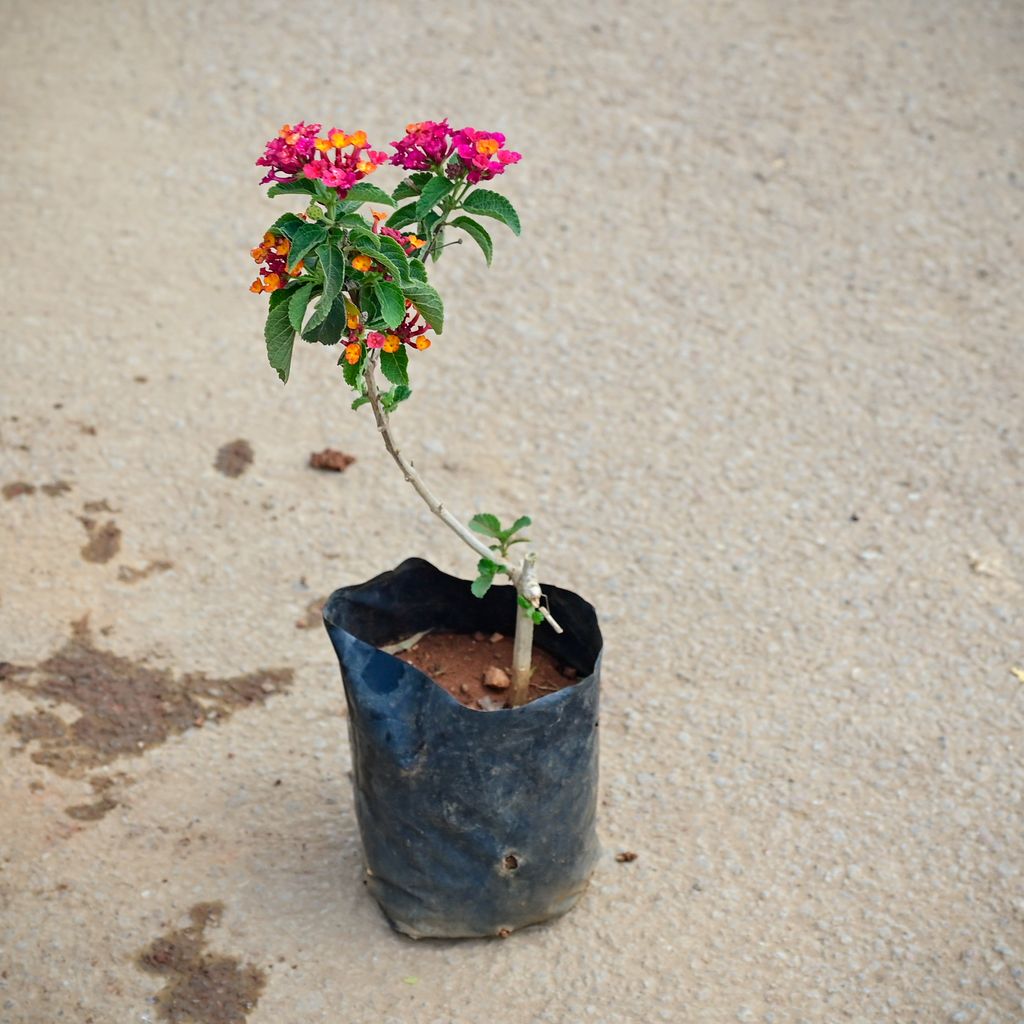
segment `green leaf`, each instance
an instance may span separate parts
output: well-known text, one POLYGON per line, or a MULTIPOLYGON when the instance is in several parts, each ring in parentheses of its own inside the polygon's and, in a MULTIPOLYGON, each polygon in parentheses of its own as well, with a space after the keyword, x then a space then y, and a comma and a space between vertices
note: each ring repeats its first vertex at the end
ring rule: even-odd
POLYGON ((380 253, 387 256, 399 271, 399 276, 404 280, 409 279, 409 260, 402 245, 388 235, 378 236, 380 253))
POLYGON ((315 342, 326 345, 332 345, 338 342, 346 326, 346 319, 345 302, 334 300, 324 310, 323 318, 320 317, 321 308, 326 303, 322 296, 316 311, 304 328, 302 336, 306 341, 315 342))
POLYGON ((498 517, 492 514, 485 513, 481 513, 473 516, 468 525, 474 531, 497 539, 501 539, 501 526, 498 517))
POLYGON ((499 193, 484 189, 477 189, 469 194, 462 202, 461 207, 466 212, 494 218, 500 221, 510 228, 514 234, 519 235, 521 228, 518 214, 509 200, 499 193))
POLYGON ((417 203, 410 203, 405 206, 398 208, 395 213, 391 215, 387 222, 387 226, 397 229, 401 229, 415 222, 420 219, 417 215, 416 211, 417 207, 417 203))
POLYGON ((517 597, 517 602, 519 606, 525 610, 532 610, 532 605, 528 599, 523 596, 520 593, 517 597))
POLYGON ((427 283, 427 271, 424 263, 418 259, 414 258, 409 260, 409 274, 410 278, 417 280, 423 283, 427 283))
POLYGON ((357 214, 342 214, 337 217, 335 221, 335 226, 347 229, 367 229, 367 223, 365 219, 357 214))
POLYGON ((398 385, 408 385, 408 354, 403 344, 395 353, 381 352, 380 363, 383 376, 392 383, 398 385))
POLYGON ((528 526, 532 525, 532 521, 530 517, 525 515, 518 518, 508 529, 504 531, 503 537, 506 538, 510 537, 520 530, 528 526))
POLYGON ((354 410, 356 410, 369 402, 369 398, 365 396, 361 396, 352 402, 351 407, 354 410))
POLYGON ((294 292, 287 305, 289 321, 294 331, 301 331, 304 316, 314 288, 314 283, 308 283, 294 292))
POLYGON ((348 240, 351 245, 356 246, 365 246, 369 247, 366 251, 372 254, 376 254, 381 246, 379 237, 365 225, 367 223, 362 223, 357 227, 353 227, 348 233, 348 240))
POLYGON ((275 221, 268 230, 272 233, 281 234, 291 240, 296 232, 305 222, 293 213, 285 213, 275 221))
POLYGON ((362 391, 362 376, 366 356, 365 349, 363 355, 357 363, 353 364, 348 363, 347 360, 343 360, 343 375, 346 383, 352 388, 358 391, 362 391))
POLYGON ((461 228, 474 239, 482 250, 488 265, 492 264, 493 244, 490 236, 484 227, 468 217, 459 216, 450 223, 454 227, 461 228))
POLYGON ((488 558, 481 558, 478 563, 477 568, 478 573, 482 575, 488 574, 493 575, 504 571, 504 567, 498 563, 488 558))
POLYGON ((289 303, 279 303, 269 309, 265 327, 265 337, 270 365, 276 370, 281 380, 286 383, 289 377, 295 332, 291 324, 289 313, 289 303))
POLYGON ((534 624, 537 625, 541 624, 545 620, 542 612, 537 609, 531 609, 531 617, 534 624))
POLYGON ((384 190, 369 182, 361 181, 353 186, 346 195, 346 201, 362 203, 369 202, 383 203, 389 206, 396 206, 394 200, 384 190))
POLYGON ((381 403, 387 413, 393 412, 396 407, 403 401, 410 397, 412 393, 411 389, 406 385, 399 385, 379 395, 381 403))
POLYGON ((273 308, 282 302, 288 301, 297 289, 304 287, 307 282, 299 278, 290 280, 286 286, 271 293, 269 300, 270 307, 273 308))
POLYGON ((444 316, 443 303, 441 297, 431 285, 417 281, 411 281, 402 284, 402 289, 405 295, 413 304, 433 330, 439 335, 443 332, 444 316))
POLYGON ((319 329, 330 313, 335 303, 335 298, 330 296, 325 292, 321 296, 316 309, 306 325, 303 336, 307 341, 318 341, 319 329))
POLYGON ((471 591, 474 596, 482 599, 491 587, 494 579, 493 575, 481 574, 471 583, 471 591))
POLYGON ((304 194, 314 196, 319 194, 315 180, 301 177, 289 182, 282 182, 272 185, 267 194, 272 198, 279 195, 294 194, 304 194))
POLYGON ((288 269, 292 270, 304 256, 326 239, 327 235, 327 228, 317 224, 303 224, 295 233, 291 241, 291 246, 288 256, 288 269))
POLYGON ((396 201, 413 196, 419 195, 423 187, 434 175, 429 172, 423 171, 412 173, 397 186, 391 195, 396 201))
POLYGON ((323 295, 333 300, 340 290, 343 282, 345 263, 342 255, 334 244, 327 242, 317 247, 316 255, 324 274, 323 295))
POLYGON ((450 194, 454 186, 454 182, 443 176, 433 176, 431 180, 427 182, 416 204, 416 211, 417 219, 421 220, 445 197, 450 194))
POLYGON ((366 315, 365 325, 374 331, 386 327, 381 318, 381 313, 378 300, 375 293, 371 290, 363 289, 360 294, 360 301, 362 306, 362 310, 366 315))
POLYGON ((373 289, 380 307, 382 318, 389 328, 393 329, 398 327, 403 321, 405 314, 405 299, 402 291, 397 283, 380 280, 374 283, 373 289))

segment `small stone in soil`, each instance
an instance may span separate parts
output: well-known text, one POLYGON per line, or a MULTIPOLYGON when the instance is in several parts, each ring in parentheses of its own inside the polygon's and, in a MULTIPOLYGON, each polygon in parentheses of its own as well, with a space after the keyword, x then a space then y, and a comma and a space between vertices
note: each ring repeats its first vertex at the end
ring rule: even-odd
POLYGON ((561 673, 565 679, 575 680, 578 674, 576 669, 569 666, 562 667, 561 673))
POLYGON ((496 632, 489 637, 489 642, 493 644, 501 642, 504 638, 503 634, 496 632))
POLYGON ((486 635, 480 631, 476 631, 473 635, 474 641, 478 642, 482 642, 486 639, 486 635))
POLYGON ((510 679, 508 675, 504 670, 497 666, 492 665, 486 669, 482 676, 482 680, 485 686, 492 689, 503 690, 509 688, 510 684, 510 679))
POLYGON ((615 860, 619 863, 627 863, 635 861, 638 857, 638 853, 631 851, 623 851, 616 855, 615 860))

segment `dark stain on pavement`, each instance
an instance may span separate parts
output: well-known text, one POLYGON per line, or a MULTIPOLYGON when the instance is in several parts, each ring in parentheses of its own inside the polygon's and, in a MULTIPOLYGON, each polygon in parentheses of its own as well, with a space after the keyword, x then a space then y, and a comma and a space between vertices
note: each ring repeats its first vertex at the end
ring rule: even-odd
POLYGON ((217 453, 214 465, 217 470, 228 477, 239 477, 253 461, 254 453, 250 443, 242 438, 221 446, 217 453))
POLYGON ((266 669, 227 678, 211 678, 203 673, 173 674, 170 670, 154 668, 96 647, 85 619, 74 624, 71 637, 57 652, 34 667, 0 663, 0 686, 50 705, 25 714, 13 714, 5 726, 26 746, 32 741, 38 745, 30 758, 65 777, 81 777, 91 770, 125 757, 138 755, 174 736, 213 721, 221 722, 241 708, 262 704, 272 695, 289 691, 294 675, 291 669, 266 669), (59 703, 76 709, 78 717, 69 722, 51 710, 59 703))
POLYGON ((139 954, 136 963, 142 970, 163 976, 167 981, 157 996, 157 1007, 160 1018, 173 1024, 244 1024, 249 1012, 254 1008, 265 985, 265 973, 252 964, 242 966, 237 958, 206 952, 205 931, 208 925, 219 923, 224 908, 221 902, 197 903, 190 911, 191 925, 170 931, 155 940, 139 954))
POLYGON ((123 565, 118 568, 118 580, 127 583, 135 583, 147 578, 155 573, 168 571, 174 567, 172 562, 161 559, 149 561, 143 568, 139 569, 123 565))
POLYGON ((109 561, 117 554, 120 549, 122 532, 113 520, 109 520, 102 526, 95 520, 90 517, 81 517, 80 521, 89 534, 89 541, 81 548, 81 555, 87 561, 95 563, 105 563, 109 561))

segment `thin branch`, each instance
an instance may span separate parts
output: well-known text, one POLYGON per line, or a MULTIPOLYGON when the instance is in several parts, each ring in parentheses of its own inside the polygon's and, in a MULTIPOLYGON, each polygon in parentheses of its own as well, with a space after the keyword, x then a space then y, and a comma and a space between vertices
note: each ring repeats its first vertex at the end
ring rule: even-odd
POLYGON ((414 488, 433 513, 437 516, 471 548, 480 556, 500 565, 522 595, 540 612, 556 632, 561 633, 562 629, 540 602, 542 596, 540 588, 531 572, 524 577, 523 571, 510 563, 488 547, 452 514, 428 487, 414 467, 400 452, 392 431, 388 414, 381 404, 376 378, 377 353, 373 350, 366 361, 364 372, 368 400, 378 428, 388 452, 401 470, 405 478, 414 488))

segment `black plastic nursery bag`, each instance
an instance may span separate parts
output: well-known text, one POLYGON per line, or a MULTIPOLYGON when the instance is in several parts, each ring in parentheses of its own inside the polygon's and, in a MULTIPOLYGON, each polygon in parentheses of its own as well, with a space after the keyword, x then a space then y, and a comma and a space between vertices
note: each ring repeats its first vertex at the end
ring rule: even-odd
POLYGON ((368 582, 336 590, 324 608, 325 625, 340 661, 349 712, 355 806, 364 848, 367 884, 394 928, 414 938, 495 936, 560 915, 572 907, 586 886, 599 852, 595 823, 598 773, 598 696, 602 641, 594 608, 575 593, 544 585, 551 611, 565 632, 559 636, 545 623, 536 628, 535 643, 578 671, 580 682, 518 708, 484 712, 464 707, 419 670, 378 649, 425 630, 465 633, 511 632, 517 610, 512 586, 494 586, 481 601, 471 594, 469 582, 449 576, 421 559, 410 559, 368 582))

